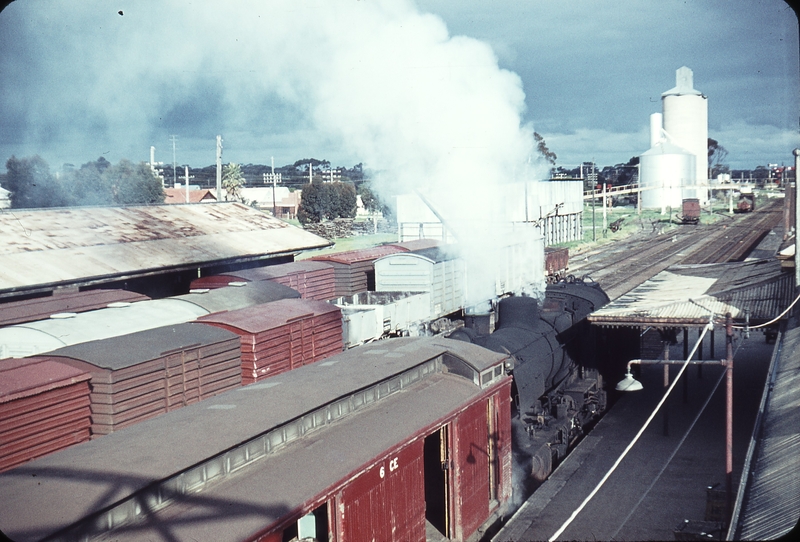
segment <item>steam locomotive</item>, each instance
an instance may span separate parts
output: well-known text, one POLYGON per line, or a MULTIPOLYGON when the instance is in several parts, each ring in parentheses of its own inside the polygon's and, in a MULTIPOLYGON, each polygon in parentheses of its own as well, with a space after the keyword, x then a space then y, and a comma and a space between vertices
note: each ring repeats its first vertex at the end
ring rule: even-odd
POLYGON ((481 333, 480 326, 460 328, 451 334, 450 338, 471 342, 497 352, 511 354, 515 360, 512 391, 515 411, 512 420, 516 459, 525 465, 534 482, 545 480, 557 463, 607 408, 607 398, 603 387, 600 364, 595 347, 595 331, 584 318, 610 300, 596 282, 571 279, 547 286, 543 304, 534 298, 514 296, 501 299, 497 306, 497 322, 493 333, 481 333))

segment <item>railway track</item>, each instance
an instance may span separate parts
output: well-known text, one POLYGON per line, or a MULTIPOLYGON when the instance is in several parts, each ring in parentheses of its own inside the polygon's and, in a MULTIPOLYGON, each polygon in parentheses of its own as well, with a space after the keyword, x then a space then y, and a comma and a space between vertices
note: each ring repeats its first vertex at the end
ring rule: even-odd
POLYGON ((782 218, 782 205, 779 200, 771 202, 754 212, 737 216, 724 223, 688 225, 657 235, 642 233, 616 243, 578 254, 571 258, 570 273, 577 276, 589 276, 600 284, 611 299, 615 299, 670 266, 676 264, 697 264, 742 261, 766 234, 780 223, 782 218))

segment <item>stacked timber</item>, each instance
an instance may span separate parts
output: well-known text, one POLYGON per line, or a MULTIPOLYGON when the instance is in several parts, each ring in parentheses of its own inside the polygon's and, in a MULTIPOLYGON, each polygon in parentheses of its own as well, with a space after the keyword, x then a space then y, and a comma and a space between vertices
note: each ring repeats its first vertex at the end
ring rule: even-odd
POLYGON ((313 258, 314 261, 322 261, 328 263, 334 267, 335 277, 335 287, 336 297, 351 296, 362 292, 375 290, 375 280, 374 261, 380 257, 400 252, 408 252, 406 248, 396 245, 383 245, 381 246, 330 254, 313 258))
POLYGON ((238 335, 215 327, 194 323, 187 323, 157 328, 112 338, 73 345, 47 353, 48 359, 70 365, 91 374, 91 427, 93 436, 103 435, 237 387, 241 385, 240 343, 238 335))
POLYGON ((55 361, 39 358, 23 358, 0 360, 0 473, 27 461, 88 440, 90 436, 90 421, 89 374, 83 371, 55 361))
POLYGON ((79 292, 63 293, 58 293, 51 296, 9 302, 0 304, 0 326, 17 324, 45 319, 54 314, 71 312, 76 313, 103 308, 118 303, 130 303, 149 299, 149 297, 139 293, 122 290, 96 289, 79 292))
POLYGON ((306 260, 236 271, 220 275, 201 277, 191 282, 191 289, 201 289, 206 288, 213 289, 225 286, 232 282, 245 282, 269 280, 289 287, 297 291, 303 299, 326 300, 336 297, 334 283, 335 278, 333 266, 324 262, 306 260))
POLYGON ((343 350, 341 310, 336 306, 322 301, 309 300, 285 299, 234 311, 213 314, 199 318, 199 322, 217 326, 237 334, 241 337, 241 372, 242 384, 248 384, 306 365, 319 361, 343 350))

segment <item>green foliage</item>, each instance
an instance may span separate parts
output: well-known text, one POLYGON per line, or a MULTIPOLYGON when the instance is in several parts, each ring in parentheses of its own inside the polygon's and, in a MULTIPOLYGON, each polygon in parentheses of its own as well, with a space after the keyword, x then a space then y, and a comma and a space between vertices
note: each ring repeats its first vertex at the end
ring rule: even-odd
POLYGON ((5 188, 11 192, 10 198, 13 208, 31 208, 86 205, 122 205, 163 203, 165 197, 161 181, 145 163, 134 164, 127 160, 122 160, 115 167, 103 158, 82 165, 80 169, 67 171, 59 179, 52 175, 46 162, 38 156, 20 159, 12 156, 6 163, 8 173, 5 188))
POLYGON ((51 174, 48 163, 37 155, 33 157, 19 159, 14 156, 8 159, 6 165, 7 171, 6 180, 3 187, 10 192, 9 198, 12 208, 61 207, 69 204, 69 196, 62 183, 51 174))
POLYGON ((223 167, 222 178, 222 186, 226 192, 226 199, 229 198, 236 201, 242 201, 241 189, 246 183, 239 164, 231 163, 223 167))
POLYGON ((336 183, 319 183, 307 184, 303 186, 298 217, 301 223, 320 222, 325 219, 344 218, 354 218, 356 213, 356 189, 351 183, 334 182, 336 183))
POLYGON ((113 198, 112 203, 119 205, 129 205, 163 203, 165 196, 160 179, 154 174, 149 166, 144 163, 134 164, 128 160, 123 159, 118 164, 107 169, 103 175, 112 188, 113 198))
POLYGON ((370 212, 380 212, 384 217, 388 219, 393 215, 393 211, 390 206, 385 203, 371 187, 368 183, 362 183, 358 189, 358 193, 360 196, 365 209, 370 212))

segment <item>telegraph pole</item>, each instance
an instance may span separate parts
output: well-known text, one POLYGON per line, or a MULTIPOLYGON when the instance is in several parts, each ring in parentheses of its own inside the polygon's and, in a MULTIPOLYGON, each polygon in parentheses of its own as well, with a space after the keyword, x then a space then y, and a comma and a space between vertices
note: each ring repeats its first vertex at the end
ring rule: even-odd
POLYGON ((222 136, 217 134, 216 139, 216 193, 217 201, 221 201, 221 189, 222 167, 222 136))
POLYGON ((189 175, 189 165, 185 166, 185 202, 189 204, 189 179, 195 177, 189 175))
POLYGON ((173 187, 175 187, 177 183, 176 168, 176 145, 177 135, 170 135, 170 139, 172 143, 173 155, 173 187))
POLYGON ((263 179, 265 183, 270 182, 272 183, 273 207, 273 216, 277 217, 276 192, 276 184, 281 182, 281 178, 282 174, 275 174, 274 169, 274 157, 271 157, 271 174, 263 173, 263 179))

